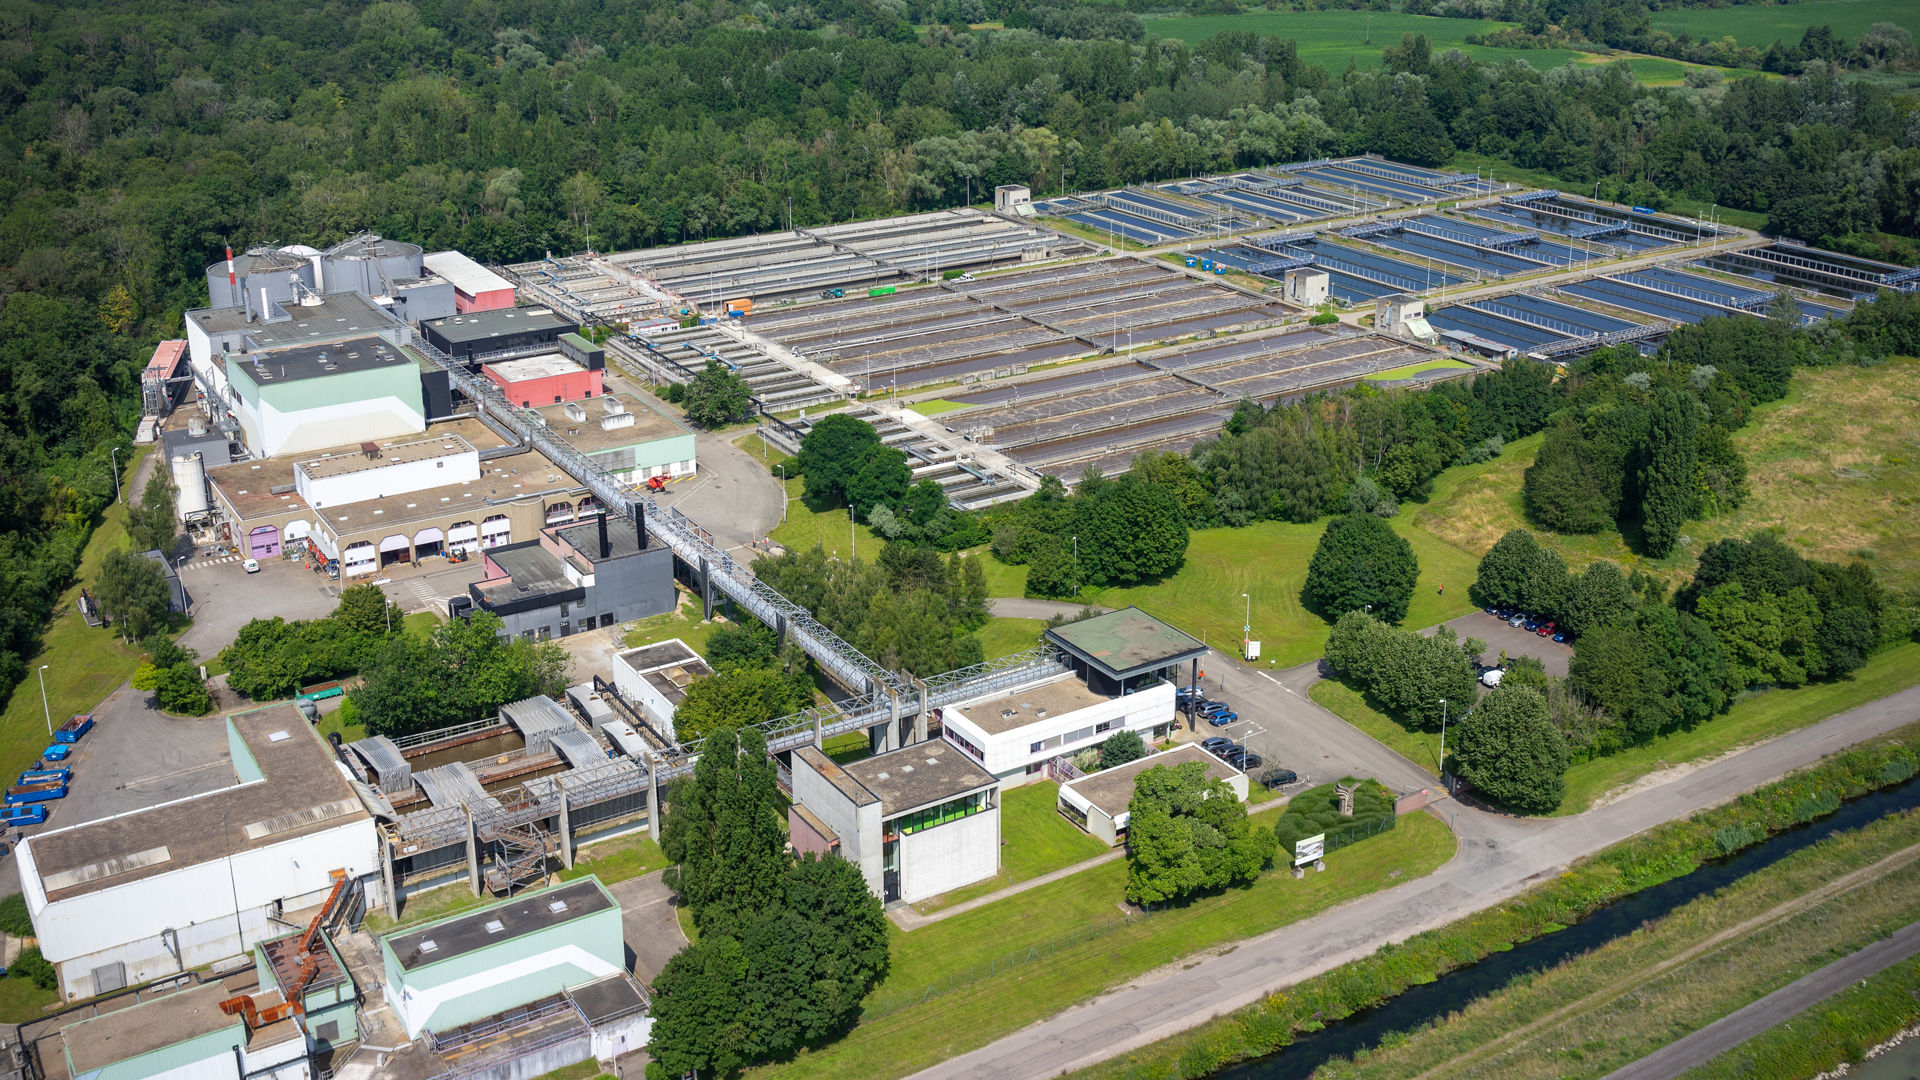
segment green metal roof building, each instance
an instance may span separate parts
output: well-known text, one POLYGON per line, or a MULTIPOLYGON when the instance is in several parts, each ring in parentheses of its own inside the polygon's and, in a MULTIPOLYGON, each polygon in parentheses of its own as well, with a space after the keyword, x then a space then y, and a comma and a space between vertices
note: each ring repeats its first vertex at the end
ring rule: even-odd
POLYGON ((307 1040, 292 1016, 250 1032, 240 1017, 223 1013, 219 1005, 232 992, 217 982, 160 996, 144 1002, 68 1025, 61 1033, 67 1074, 75 1080, 140 1080, 165 1075, 236 1079, 268 1069, 284 1069, 287 1077, 307 1075, 307 1040))
POLYGON ((390 934, 379 941, 385 977, 385 996, 412 1038, 424 1031, 438 1032, 496 1015, 612 975, 625 975, 625 956, 620 905, 594 877, 525 893, 480 909, 390 934))

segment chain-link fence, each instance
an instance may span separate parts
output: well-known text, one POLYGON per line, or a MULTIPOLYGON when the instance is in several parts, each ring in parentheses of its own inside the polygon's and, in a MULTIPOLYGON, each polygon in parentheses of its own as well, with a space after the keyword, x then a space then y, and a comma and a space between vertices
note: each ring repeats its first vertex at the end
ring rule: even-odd
POLYGON ((992 959, 985 967, 975 965, 909 992, 883 994, 869 1001, 863 1009, 861 1023, 870 1022, 1025 966, 1047 960, 1057 953, 1109 935, 1150 918, 1155 914, 1150 909, 1139 911, 1128 910, 1109 918, 992 959))

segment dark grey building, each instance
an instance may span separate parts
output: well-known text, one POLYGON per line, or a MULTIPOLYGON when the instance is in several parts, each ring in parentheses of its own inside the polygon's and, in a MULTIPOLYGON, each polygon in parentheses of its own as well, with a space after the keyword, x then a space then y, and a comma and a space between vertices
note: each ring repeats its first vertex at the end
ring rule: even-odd
POLYGON ((578 324, 547 308, 517 307, 472 312, 422 323, 423 338, 455 359, 465 360, 510 349, 557 343, 561 336, 578 330, 578 324))
POLYGON ((486 579, 469 586, 471 607, 498 614, 507 633, 541 641, 674 610, 673 553, 662 543, 651 540, 644 528, 629 519, 601 516, 593 521, 541 530, 540 539, 485 549, 486 579))

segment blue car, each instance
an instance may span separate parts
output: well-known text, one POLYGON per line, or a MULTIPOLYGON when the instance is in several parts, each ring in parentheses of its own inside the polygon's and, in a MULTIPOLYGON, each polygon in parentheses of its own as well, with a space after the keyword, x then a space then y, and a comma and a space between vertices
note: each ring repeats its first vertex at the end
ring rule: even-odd
POLYGON ((1536 621, 1529 621, 1524 624, 1524 629, 1529 632, 1533 632, 1538 630, 1540 624, 1536 621))
POLYGON ((1231 711, 1223 710, 1207 716, 1208 723, 1212 726, 1227 726, 1238 721, 1237 713, 1231 711))
POLYGON ((1552 635, 1552 640, 1556 642, 1563 643, 1567 641, 1567 633, 1564 631, 1559 631, 1552 635))

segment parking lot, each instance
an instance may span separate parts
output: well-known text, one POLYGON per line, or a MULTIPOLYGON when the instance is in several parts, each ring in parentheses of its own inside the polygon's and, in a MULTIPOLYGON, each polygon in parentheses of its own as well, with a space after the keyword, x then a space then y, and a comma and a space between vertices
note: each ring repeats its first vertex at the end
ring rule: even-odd
POLYGON ((329 614, 337 604, 338 583, 304 568, 301 562, 277 558, 261 560, 259 573, 247 574, 240 556, 208 557, 201 555, 184 565, 179 572, 190 599, 193 624, 178 640, 181 645, 197 650, 204 662, 232 642, 241 627, 255 617, 279 615, 291 620, 318 618, 329 614))
POLYGON ((1565 678, 1574 648, 1570 643, 1557 643, 1521 628, 1514 628, 1482 610, 1450 621, 1448 625, 1463 639, 1471 637, 1487 641, 1487 647, 1479 659, 1483 666, 1497 666, 1503 657, 1531 656, 1540 660, 1547 673, 1555 678, 1565 678))

